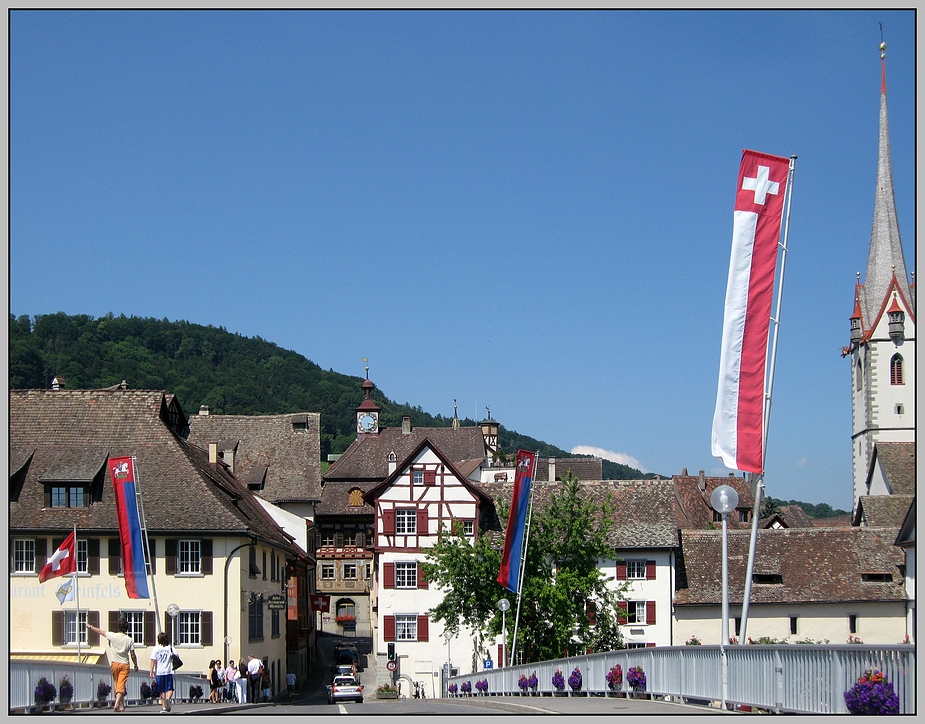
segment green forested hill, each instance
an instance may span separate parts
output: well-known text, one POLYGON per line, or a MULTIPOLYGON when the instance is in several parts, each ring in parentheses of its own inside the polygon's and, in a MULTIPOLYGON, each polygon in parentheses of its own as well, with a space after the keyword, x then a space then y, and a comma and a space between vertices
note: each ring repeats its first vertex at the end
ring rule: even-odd
MULTIPOLYGON (((64 377, 68 388, 105 388, 125 380, 130 388, 162 389, 174 393, 186 414, 195 414, 201 405, 208 405, 215 414, 278 414, 300 411, 320 412, 322 421, 321 454, 342 452, 355 437, 355 409, 362 399, 361 378, 324 370, 303 356, 257 337, 248 338, 219 327, 109 314, 99 317, 59 314, 10 316, 10 388, 48 388, 54 376, 64 377)), ((450 426, 452 418, 426 413, 418 406, 393 402, 377 388, 371 395, 382 409, 380 418, 382 426, 399 426, 403 415, 410 415, 415 426, 450 426)), ((567 451, 501 427, 499 445, 508 454, 521 448, 539 451, 542 456, 570 457, 567 451)), ((638 470, 604 460, 604 478, 633 479, 653 477, 638 470)), ((462 425, 476 424, 472 419, 463 419, 462 425)))

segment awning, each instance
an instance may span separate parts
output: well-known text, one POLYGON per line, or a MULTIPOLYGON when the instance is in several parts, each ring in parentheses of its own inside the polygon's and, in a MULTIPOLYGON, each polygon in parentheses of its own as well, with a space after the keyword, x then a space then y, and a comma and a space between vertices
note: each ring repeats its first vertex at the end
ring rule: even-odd
POLYGON ((7 660, 25 661, 49 662, 81 663, 96 665, 104 658, 104 654, 98 653, 88 653, 82 652, 78 662, 77 653, 58 653, 54 654, 37 652, 39 653, 10 653, 7 660))

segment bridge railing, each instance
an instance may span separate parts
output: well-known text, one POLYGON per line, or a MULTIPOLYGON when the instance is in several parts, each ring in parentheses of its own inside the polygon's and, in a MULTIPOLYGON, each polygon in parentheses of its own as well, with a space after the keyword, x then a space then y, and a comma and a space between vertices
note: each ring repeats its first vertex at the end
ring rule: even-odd
MULTIPOLYGON (((879 669, 893 686, 899 700, 899 714, 915 714, 915 646, 902 644, 878 646, 781 644, 727 646, 728 703, 762 709, 777 713, 804 713, 827 714, 848 713, 843 696, 867 669, 879 669)), ((551 682, 558 669, 566 682, 562 695, 603 695, 611 693, 606 680, 607 671, 619 664, 623 672, 623 682, 615 691, 625 695, 634 693, 626 680, 630 667, 642 666, 646 679, 645 693, 654 697, 703 702, 722 702, 722 664, 719 645, 705 646, 652 647, 573 656, 555 660, 506 667, 448 678, 446 684, 470 683, 473 695, 477 694, 476 681, 488 680, 488 695, 518 695, 523 692, 518 685, 520 677, 535 674, 538 680, 536 693, 540 695, 558 695, 551 682), (579 693, 572 693, 567 681, 576 666, 580 670, 583 684, 579 693)))
MULTIPOLYGON (((108 666, 60 662, 50 662, 18 660, 9 662, 10 712, 21 712, 36 708, 35 689, 39 681, 43 677, 59 691, 53 704, 60 705, 60 682, 65 675, 73 687, 74 694, 70 704, 74 707, 86 707, 98 703, 97 692, 101 680, 111 687, 113 683, 111 672, 108 666)), ((209 692, 208 682, 202 675, 174 673, 175 690, 173 696, 174 701, 191 700, 190 688, 194 686, 202 687, 205 695, 209 692)), ((136 672, 132 671, 128 679, 126 699, 130 702, 142 700, 140 687, 143 682, 152 683, 147 668, 136 672)), ((105 700, 107 706, 114 701, 115 693, 111 690, 105 700)))

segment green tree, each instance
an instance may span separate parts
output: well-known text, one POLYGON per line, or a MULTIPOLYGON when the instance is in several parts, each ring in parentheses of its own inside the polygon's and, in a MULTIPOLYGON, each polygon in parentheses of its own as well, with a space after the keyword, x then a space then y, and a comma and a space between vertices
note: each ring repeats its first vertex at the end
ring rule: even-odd
MULTIPOLYGON (((599 504, 582 498, 580 483, 569 473, 544 507, 534 509, 524 568, 523 594, 519 619, 517 649, 523 651, 525 662, 559 657, 566 653, 608 650, 623 647, 617 622, 618 596, 626 590, 626 585, 613 589, 599 567, 599 561, 613 557, 613 549, 608 541, 613 519, 613 506, 609 498, 599 504)), ((483 534, 473 543, 457 530, 456 535, 446 536, 429 552, 423 566, 428 579, 446 590, 446 598, 428 613, 455 634, 463 624, 475 631, 478 649, 487 637, 500 634, 502 617, 497 608, 497 601, 504 596, 512 600, 512 611, 516 610, 516 598, 496 581, 501 562, 500 537, 483 534)), ((499 520, 507 520, 507 506, 499 505, 499 520)), ((513 635, 513 621, 508 621, 508 637, 513 635)))

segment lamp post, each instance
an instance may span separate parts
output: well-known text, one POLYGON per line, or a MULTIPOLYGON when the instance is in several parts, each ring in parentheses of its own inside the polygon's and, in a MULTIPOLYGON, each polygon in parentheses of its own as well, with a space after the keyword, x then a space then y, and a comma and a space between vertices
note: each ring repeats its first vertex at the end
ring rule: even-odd
POLYGON ((445 694, 448 693, 448 689, 449 679, 452 675, 451 648, 451 639, 453 635, 449 630, 445 630, 443 635, 447 643, 447 654, 446 675, 444 683, 444 690, 445 694))
POLYGON ((503 598, 498 601, 497 606, 502 613, 502 622, 503 638, 501 667, 503 668, 507 666, 507 650, 506 627, 506 612, 510 607, 510 603, 507 598, 503 598))
POLYGON ((716 487, 711 495, 711 505, 715 511, 721 515, 722 523, 722 612, 720 649, 722 673, 722 707, 726 710, 728 695, 728 664, 726 648, 729 642, 728 563, 728 546, 727 517, 729 513, 735 510, 738 502, 738 495, 735 489, 727 485, 716 487))
POLYGON ((174 645, 177 643, 177 639, 176 620, 180 610, 177 604, 171 603, 166 607, 166 612, 171 618, 171 644, 174 645))

